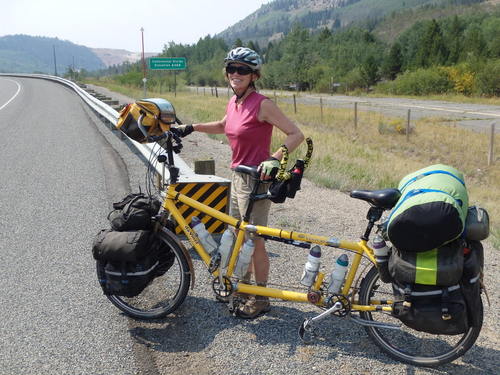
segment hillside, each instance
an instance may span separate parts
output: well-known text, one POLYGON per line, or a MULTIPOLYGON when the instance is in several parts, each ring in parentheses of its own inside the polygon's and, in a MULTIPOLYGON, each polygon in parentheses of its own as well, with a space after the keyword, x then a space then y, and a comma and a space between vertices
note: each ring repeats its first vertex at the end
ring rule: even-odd
POLYGON ((267 46, 268 42, 278 39, 291 30, 294 24, 299 24, 303 27, 313 31, 326 27, 333 30, 352 25, 360 25, 372 30, 377 25, 386 17, 407 10, 415 10, 422 7, 445 7, 451 9, 457 9, 464 5, 485 2, 495 2, 495 0, 371 0, 276 0, 264 5, 258 10, 239 22, 215 36, 222 38, 230 45, 238 38, 245 42, 250 40, 255 41, 262 47, 267 46))
MULTIPOLYGON (((107 67, 121 64, 127 62, 132 63, 140 60, 142 56, 141 52, 132 52, 125 50, 121 49, 101 48, 91 48, 92 52, 95 53, 106 66, 107 67)), ((158 55, 158 53, 151 53, 145 52, 145 58, 146 58, 158 55)))
POLYGON ((66 72, 68 68, 74 65, 75 69, 83 69, 90 71, 105 68, 104 64, 92 50, 84 46, 74 44, 74 43, 56 38, 22 35, 7 35, 0 38, 0 72, 19 73, 47 73, 54 74, 54 50, 58 74, 62 74, 66 72))

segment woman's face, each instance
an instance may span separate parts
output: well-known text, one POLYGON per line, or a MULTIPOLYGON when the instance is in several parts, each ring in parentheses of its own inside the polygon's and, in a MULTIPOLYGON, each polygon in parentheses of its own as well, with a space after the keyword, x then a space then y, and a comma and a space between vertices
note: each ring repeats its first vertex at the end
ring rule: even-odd
MULTIPOLYGON (((255 78, 255 73, 245 74, 241 74, 236 71, 232 73, 227 72, 227 76, 230 84, 234 91, 238 94, 240 94, 244 92, 255 78)), ((233 63, 229 65, 236 68, 240 67, 245 68, 249 68, 245 64, 233 63)))

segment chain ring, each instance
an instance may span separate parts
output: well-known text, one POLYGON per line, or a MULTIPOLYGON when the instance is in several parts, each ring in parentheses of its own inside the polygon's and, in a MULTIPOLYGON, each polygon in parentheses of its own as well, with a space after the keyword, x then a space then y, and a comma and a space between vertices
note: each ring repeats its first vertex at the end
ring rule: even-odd
POLYGON ((231 280, 225 276, 222 277, 223 282, 223 286, 221 289, 221 285, 219 277, 215 277, 212 282, 212 287, 214 294, 222 299, 228 299, 229 297, 233 292, 233 286, 231 280))
POLYGON ((342 304, 342 308, 341 309, 334 312, 332 314, 337 316, 340 317, 344 317, 348 315, 350 313, 351 309, 351 304, 349 300, 346 296, 337 294, 335 294, 331 295, 326 302, 327 309, 333 306, 336 302, 340 302, 342 304))

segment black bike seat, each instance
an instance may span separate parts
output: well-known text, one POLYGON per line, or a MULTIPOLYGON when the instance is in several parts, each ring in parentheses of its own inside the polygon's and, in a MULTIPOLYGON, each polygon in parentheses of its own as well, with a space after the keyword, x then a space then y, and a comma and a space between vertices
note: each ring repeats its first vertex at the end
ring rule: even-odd
POLYGON ((234 170, 237 172, 244 173, 249 175, 255 178, 260 178, 260 172, 256 171, 258 167, 254 166, 238 165, 234 170))
POLYGON ((377 190, 354 190, 350 192, 350 197, 363 200, 367 202, 376 207, 386 210, 392 209, 400 198, 401 194, 399 190, 392 188, 377 190))

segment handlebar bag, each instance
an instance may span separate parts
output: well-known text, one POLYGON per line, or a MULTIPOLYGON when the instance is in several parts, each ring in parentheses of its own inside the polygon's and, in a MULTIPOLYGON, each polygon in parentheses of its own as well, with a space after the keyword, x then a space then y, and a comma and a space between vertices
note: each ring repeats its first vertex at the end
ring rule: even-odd
POLYGON ((167 100, 160 98, 151 98, 139 100, 134 103, 129 104, 120 111, 118 120, 116 126, 119 129, 130 138, 140 143, 148 143, 148 136, 159 136, 170 129, 170 125, 175 123, 176 119, 175 110, 172 104, 167 100), (143 129, 140 128, 138 120, 142 113, 144 116, 142 121, 143 129))
POLYGON ((304 170, 304 160, 297 160, 293 168, 289 169, 290 178, 284 181, 274 181, 269 188, 270 200, 275 203, 282 203, 288 198, 294 198, 296 194, 301 188, 301 181, 303 176, 304 170))
POLYGON ((118 231, 147 230, 151 229, 151 218, 156 215, 159 211, 161 204, 159 200, 141 193, 128 194, 122 201, 113 204, 114 211, 111 211, 108 216, 112 229, 118 231))
POLYGON ((387 235, 393 245, 401 251, 414 252, 423 252, 435 249, 457 238, 463 233, 468 204, 468 196, 464 181, 463 174, 453 167, 437 164, 417 171, 404 177, 400 182, 398 188, 401 192, 401 197, 392 211, 388 220, 387 229, 387 235))

